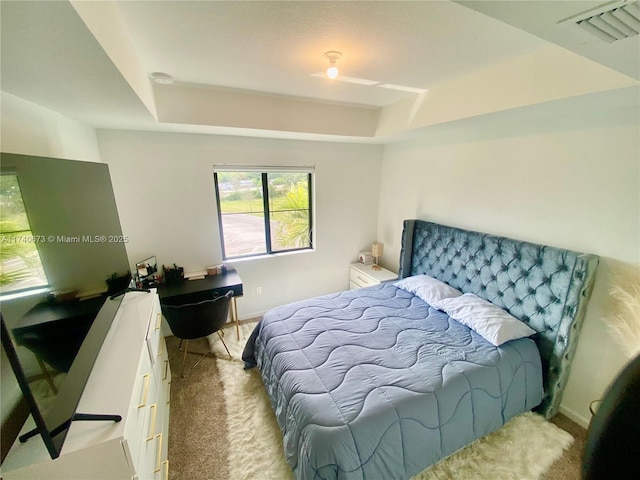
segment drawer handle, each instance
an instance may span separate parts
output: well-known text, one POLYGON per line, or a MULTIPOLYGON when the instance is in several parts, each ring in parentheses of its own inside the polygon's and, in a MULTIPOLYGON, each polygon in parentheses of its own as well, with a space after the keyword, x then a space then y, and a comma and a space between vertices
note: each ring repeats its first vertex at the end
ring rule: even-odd
POLYGON ((154 470, 154 474, 160 471, 162 462, 161 463, 162 437, 162 432, 156 435, 157 441, 157 449, 156 466, 154 470))
POLYGON ((161 312, 157 313, 157 320, 155 330, 156 330, 160 329, 161 323, 161 312))
POLYGON ((168 459, 163 462, 162 462, 164 466, 164 479, 167 480, 169 479, 169 461, 168 459))
POLYGON ((165 369, 163 379, 163 381, 167 379, 169 366, 169 361, 168 359, 164 361, 165 363, 165 369))
POLYGON ((369 281, 360 277, 361 276, 357 276, 357 279, 365 283, 369 283, 369 281))
POLYGON ((167 385, 168 390, 167 401, 167 405, 169 405, 171 400, 171 383, 170 381, 167 385))
POLYGON ((138 408, 142 408, 146 406, 146 404, 148 396, 150 383, 150 374, 145 374, 143 378, 144 378, 144 389, 142 402, 138 405, 138 408))
POLYGON ((160 357, 164 355, 164 345, 165 343, 163 338, 161 336, 159 340, 160 342, 158 353, 157 356, 160 357))
POLYGON ((150 409, 153 409, 153 413, 151 415, 151 420, 149 428, 149 433, 147 439, 146 437, 146 441, 151 441, 153 438, 155 434, 156 415, 157 409, 157 404, 150 405, 150 409))

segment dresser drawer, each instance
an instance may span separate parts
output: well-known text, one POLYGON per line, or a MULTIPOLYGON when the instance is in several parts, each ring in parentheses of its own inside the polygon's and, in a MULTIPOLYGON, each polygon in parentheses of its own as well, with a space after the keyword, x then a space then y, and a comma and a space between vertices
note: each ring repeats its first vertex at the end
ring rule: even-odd
POLYGON ((359 271, 352 267, 350 270, 350 282, 352 282, 358 287, 356 288, 361 288, 370 286, 378 284, 380 282, 359 271))
POLYGON ((354 289, 367 287, 390 281, 394 281, 397 280, 397 274, 383 268, 372 265, 365 265, 361 263, 352 263, 350 266, 350 289, 354 289))

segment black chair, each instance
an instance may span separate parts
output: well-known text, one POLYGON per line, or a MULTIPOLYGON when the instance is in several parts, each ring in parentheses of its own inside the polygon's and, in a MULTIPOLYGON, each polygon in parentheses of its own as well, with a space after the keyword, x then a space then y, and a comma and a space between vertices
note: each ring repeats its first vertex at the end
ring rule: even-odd
POLYGON ((209 300, 181 305, 161 304, 162 312, 168 323, 173 334, 180 339, 180 350, 184 352, 181 373, 183 378, 207 356, 211 353, 211 349, 204 353, 192 352, 188 351, 189 340, 205 337, 217 333, 231 359, 233 359, 224 341, 220 331, 227 322, 231 299, 234 291, 230 290, 225 295, 209 300), (202 357, 185 373, 185 364, 187 353, 198 354, 202 357), (185 340, 184 350, 182 344, 185 340))
POLYGON ((609 387, 589 426, 587 433, 583 456, 582 475, 583 480, 617 479, 638 479, 638 469, 637 462, 640 456, 640 354, 629 362, 609 387))

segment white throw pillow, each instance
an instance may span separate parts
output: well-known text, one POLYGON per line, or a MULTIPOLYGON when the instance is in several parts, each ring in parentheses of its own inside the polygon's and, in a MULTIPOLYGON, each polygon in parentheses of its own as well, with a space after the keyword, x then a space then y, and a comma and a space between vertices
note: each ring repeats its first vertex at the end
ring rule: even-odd
POLYGON ((467 293, 458 297, 442 299, 436 302, 432 306, 446 313, 455 320, 471 328, 496 347, 510 340, 531 336, 537 332, 523 322, 517 319, 499 307, 471 293, 467 293))
POLYGON ((462 295, 460 291, 439 280, 427 275, 418 275, 407 277, 394 283, 395 286, 414 294, 430 305, 439 300, 446 298, 456 297, 462 295))

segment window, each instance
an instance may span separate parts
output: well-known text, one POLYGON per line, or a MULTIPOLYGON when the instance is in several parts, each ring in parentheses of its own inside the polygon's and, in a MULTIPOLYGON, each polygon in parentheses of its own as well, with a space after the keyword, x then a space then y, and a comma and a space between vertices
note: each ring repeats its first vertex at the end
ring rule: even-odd
POLYGON ((17 174, 1 174, 0 179, 0 292, 5 293, 45 286, 47 282, 37 248, 39 237, 33 235, 31 231, 18 181, 17 174))
POLYGON ((214 178, 218 216, 221 234, 223 258, 227 259, 308 249, 313 248, 312 209, 312 169, 280 168, 214 167, 214 178))

